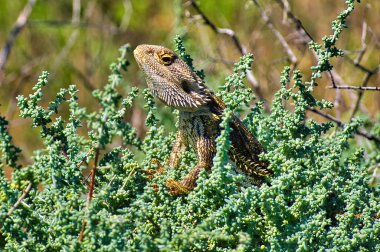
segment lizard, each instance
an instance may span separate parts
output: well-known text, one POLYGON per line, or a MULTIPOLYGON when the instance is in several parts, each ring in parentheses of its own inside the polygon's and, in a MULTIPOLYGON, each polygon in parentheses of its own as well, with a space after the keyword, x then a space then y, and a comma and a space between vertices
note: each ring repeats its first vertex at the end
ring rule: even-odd
MULTIPOLYGON (((179 125, 168 163, 169 167, 179 167, 181 153, 189 147, 193 148, 197 155, 198 163, 182 181, 171 179, 166 180, 166 185, 171 195, 182 195, 187 194, 195 188, 198 175, 203 168, 210 172, 213 165, 213 158, 216 153, 216 139, 220 133, 221 129, 219 125, 222 119, 222 114, 227 105, 208 88, 200 77, 182 60, 171 50, 162 46, 142 44, 136 47, 133 53, 139 67, 144 74, 147 84, 153 95, 170 107, 179 110, 179 125)), ((265 161, 260 160, 259 155, 264 152, 264 148, 238 117, 232 115, 231 125, 232 131, 230 135, 231 146, 228 153, 230 158, 235 164, 237 173, 245 174, 252 184, 261 184, 265 177, 273 173, 268 169, 269 163, 265 161)))

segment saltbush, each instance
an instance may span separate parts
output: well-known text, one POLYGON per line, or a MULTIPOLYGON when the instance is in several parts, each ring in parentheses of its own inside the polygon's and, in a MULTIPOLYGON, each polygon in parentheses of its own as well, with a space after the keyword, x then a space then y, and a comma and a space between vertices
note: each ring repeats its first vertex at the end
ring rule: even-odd
MULTIPOLYGON (((312 93, 322 72, 332 69, 329 59, 343 54, 335 45, 345 25, 345 19, 354 9, 354 0, 349 0, 346 8, 333 23, 334 34, 323 39, 323 46, 313 42, 311 47, 319 57, 310 80, 305 82, 299 70, 285 67, 280 81, 281 87, 276 94, 268 114, 260 101, 251 107, 254 96, 244 85, 244 78, 252 63, 253 55, 246 55, 234 66, 234 72, 217 92, 227 104, 221 125, 223 129, 217 140, 217 151, 211 173, 201 172, 197 188, 185 196, 175 197, 168 194, 165 183, 168 178, 181 179, 196 163, 196 156, 192 150, 184 152, 179 169, 168 169, 162 174, 150 175, 159 163, 166 164, 176 132, 167 133, 158 119, 154 100, 148 89, 142 92, 145 100, 147 134, 144 139, 137 139, 134 128, 123 120, 138 94, 138 88, 129 88, 129 94, 125 99, 118 91, 123 82, 122 71, 127 70, 128 62, 124 59, 128 48, 121 48, 122 56, 110 67, 111 75, 105 88, 92 92, 100 107, 93 111, 80 107, 76 95, 78 91, 74 85, 61 90, 47 108, 42 106, 43 90, 48 84, 48 73, 43 72, 29 97, 18 96, 21 117, 32 119, 32 127, 38 127, 44 147, 34 152, 32 164, 22 167, 18 163, 19 148, 14 146, 7 131, 7 121, 0 116, 0 137, 1 167, 8 166, 14 169, 11 181, 7 180, 0 168, 0 248, 9 251, 268 251, 380 251, 380 219, 379 187, 369 187, 367 169, 380 158, 379 150, 374 150, 366 161, 363 156, 364 150, 356 146, 352 138, 360 125, 360 120, 354 120, 339 131, 332 123, 319 123, 306 117, 307 108, 328 109, 332 107, 331 102, 315 100, 312 93), (274 174, 260 187, 246 185, 244 176, 234 174, 228 155, 230 127, 228 123, 233 112, 246 115, 243 121, 265 147, 266 151, 261 158, 269 161, 274 174), (68 107, 68 114, 62 113, 63 107, 68 107)), ((181 40, 177 38, 177 51, 191 65, 192 60, 186 52, 181 40)), ((203 77, 203 71, 196 71, 203 77)))

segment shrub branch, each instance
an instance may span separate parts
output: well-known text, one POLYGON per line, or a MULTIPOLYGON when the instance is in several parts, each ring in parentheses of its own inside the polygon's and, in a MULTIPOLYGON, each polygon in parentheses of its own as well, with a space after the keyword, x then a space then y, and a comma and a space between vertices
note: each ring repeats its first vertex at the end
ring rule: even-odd
POLYGON ((0 230, 3 226, 3 225, 5 222, 12 214, 17 208, 20 204, 25 198, 31 190, 32 188, 32 182, 29 181, 29 183, 27 187, 24 189, 22 194, 18 199, 14 205, 13 205, 4 218, 2 223, 0 223, 0 230))

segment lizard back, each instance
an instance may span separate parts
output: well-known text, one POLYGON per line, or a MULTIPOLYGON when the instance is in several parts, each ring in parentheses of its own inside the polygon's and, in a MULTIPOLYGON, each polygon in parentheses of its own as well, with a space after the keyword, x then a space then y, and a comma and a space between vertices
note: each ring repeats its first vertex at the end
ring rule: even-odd
MULTIPOLYGON (((241 120, 234 115, 232 115, 232 119, 231 126, 233 130, 230 134, 230 138, 232 145, 229 152, 230 157, 237 167, 237 172, 242 173, 248 175, 253 183, 257 183, 261 182, 263 176, 267 176, 272 174, 270 170, 267 169, 270 163, 259 160, 259 155, 264 151, 263 147, 247 128, 241 120)), ((209 94, 211 102, 209 104, 212 113, 214 113, 220 117, 222 113, 226 107, 223 101, 213 93, 211 91, 209 94)))

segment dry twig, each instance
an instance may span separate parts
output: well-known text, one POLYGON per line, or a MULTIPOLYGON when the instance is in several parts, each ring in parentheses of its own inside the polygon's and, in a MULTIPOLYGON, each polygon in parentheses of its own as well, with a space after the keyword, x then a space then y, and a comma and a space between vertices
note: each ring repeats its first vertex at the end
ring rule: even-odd
MULTIPOLYGON (((364 93, 363 90, 359 90, 357 100, 355 104, 351 115, 350 120, 351 121, 357 112, 362 98, 364 93)), ((365 76, 362 82, 361 87, 365 87, 367 84, 369 80, 373 74, 369 72, 365 75, 365 76)))
POLYGON ((331 87, 329 88, 344 89, 354 90, 371 91, 380 91, 380 87, 374 86, 367 86, 369 87, 363 86, 353 86, 342 85, 335 87, 331 87))
POLYGON ((20 204, 25 198, 31 190, 32 188, 32 182, 28 182, 30 183, 28 185, 16 202, 11 208, 6 215, 3 221, 3 222, 0 223, 0 230, 7 219, 8 219, 17 208, 20 204))
MULTIPOLYGON (((314 108, 310 107, 309 106, 308 110, 325 118, 336 123, 339 127, 343 128, 345 125, 345 123, 330 115, 322 112, 314 108)), ((367 132, 361 130, 357 130, 357 134, 362 136, 368 139, 368 140, 372 140, 377 142, 380 143, 380 137, 372 135, 367 132)))
MULTIPOLYGON (((296 15, 294 15, 289 6, 290 6, 287 1, 288 0, 276 0, 276 1, 287 15, 288 18, 292 21, 295 26, 298 33, 304 38, 305 38, 305 43, 309 43, 311 41, 315 41, 313 38, 303 25, 299 18, 298 19, 296 15)), ((328 73, 332 83, 333 88, 334 87, 338 84, 335 83, 339 83, 342 84, 343 80, 339 74, 334 70, 329 70, 328 73)), ((318 56, 314 51, 313 54, 317 61, 318 60, 318 56)))
MULTIPOLYGON (((86 208, 86 212, 88 212, 91 201, 93 197, 93 193, 95 185, 95 181, 96 171, 98 163, 99 153, 99 147, 97 147, 96 150, 95 154, 95 158, 94 163, 92 168, 91 179, 88 193, 87 197, 86 208)), ((81 230, 79 236, 79 241, 82 242, 84 237, 84 233, 87 221, 86 222, 86 218, 83 218, 81 230)))
POLYGON ((297 58, 283 36, 282 35, 275 27, 274 25, 268 16, 265 10, 262 9, 257 0, 252 0, 253 2, 259 10, 262 17, 268 27, 273 33, 277 38, 283 47, 285 51, 288 55, 290 60, 294 66, 295 67, 296 66, 298 62, 297 58))
POLYGON ((28 20, 36 0, 29 0, 21 12, 16 21, 7 39, 3 48, 0 53, 0 73, 2 72, 16 38, 19 34, 26 24, 28 20))
MULTIPOLYGON (((221 34, 229 36, 232 40, 236 48, 237 48, 241 55, 246 55, 247 51, 240 41, 236 34, 232 29, 222 28, 217 27, 205 14, 199 7, 195 0, 190 0, 191 5, 201 17, 204 22, 204 24, 208 26, 217 34, 221 34)), ((261 100, 265 100, 260 89, 259 84, 257 80, 251 71, 247 71, 247 78, 248 80, 251 84, 256 94, 261 100)))

